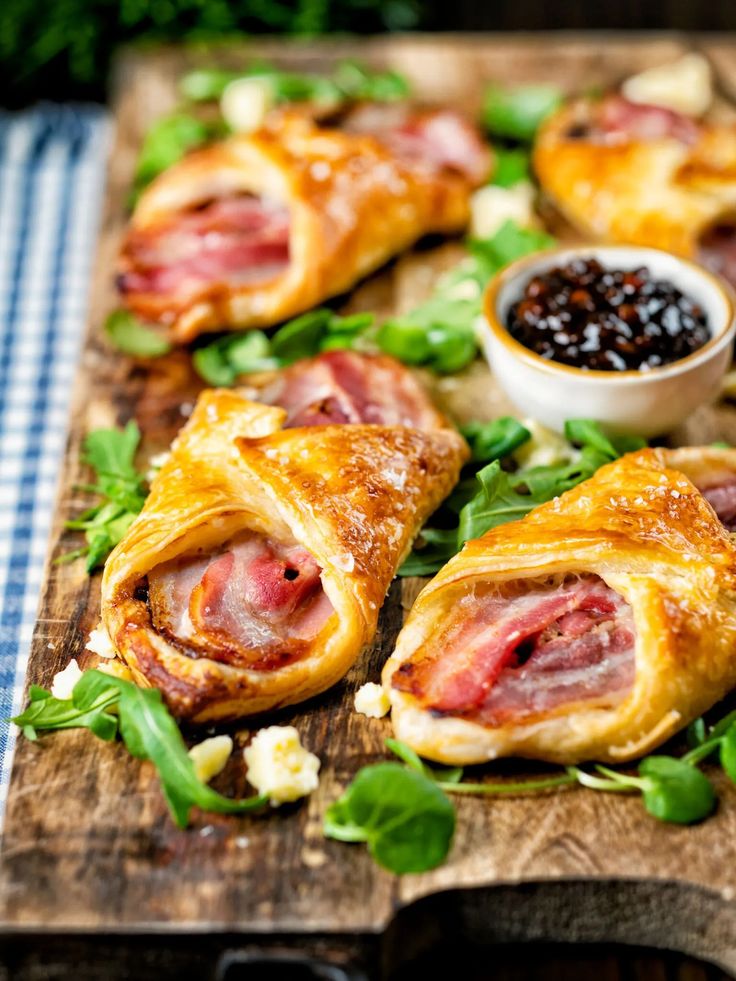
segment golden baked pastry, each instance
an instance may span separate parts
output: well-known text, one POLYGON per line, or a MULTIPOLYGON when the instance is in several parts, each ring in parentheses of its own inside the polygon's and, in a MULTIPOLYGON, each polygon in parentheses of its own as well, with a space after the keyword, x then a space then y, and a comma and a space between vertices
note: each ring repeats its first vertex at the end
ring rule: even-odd
MULTIPOLYGON (((455 483, 468 450, 459 434, 424 404, 426 397, 406 383, 401 398, 408 417, 414 397, 418 425, 340 424, 284 426, 288 410, 252 402, 234 390, 209 390, 201 394, 190 420, 174 442, 171 455, 154 480, 145 507, 106 563, 102 586, 102 618, 114 646, 140 684, 158 687, 177 716, 198 722, 234 718, 301 701, 328 688, 344 674, 373 636, 385 593, 421 525, 455 483)), ((374 359, 338 352, 306 364, 307 375, 327 360, 340 378, 334 363, 342 357, 364 364, 364 389, 369 391, 374 359)), ((392 363, 397 376, 407 371, 383 357, 376 360, 385 372, 392 363)))
POLYGON ((394 733, 425 757, 451 764, 470 764, 512 754, 566 764, 589 760, 623 762, 649 751, 714 704, 736 684, 736 544, 694 484, 674 465, 726 479, 708 450, 641 450, 600 469, 595 476, 521 520, 498 527, 464 547, 420 594, 382 675, 392 702, 394 733))
POLYGON ((383 107, 392 114, 356 115, 346 130, 324 129, 300 115, 280 114, 258 133, 236 136, 194 152, 156 179, 140 197, 121 249, 118 283, 123 302, 140 317, 168 326, 174 340, 182 343, 213 329, 271 326, 352 287, 356 282, 429 232, 459 232, 468 221, 470 191, 487 176, 491 156, 474 129, 452 111, 414 112, 396 107, 383 107))
POLYGON ((736 235, 733 228, 736 209, 736 126, 707 122, 696 122, 664 108, 632 104, 616 94, 600 100, 588 98, 572 101, 553 114, 540 129, 534 151, 534 167, 543 189, 566 218, 584 234, 600 240, 657 247, 701 261, 736 284, 736 235))

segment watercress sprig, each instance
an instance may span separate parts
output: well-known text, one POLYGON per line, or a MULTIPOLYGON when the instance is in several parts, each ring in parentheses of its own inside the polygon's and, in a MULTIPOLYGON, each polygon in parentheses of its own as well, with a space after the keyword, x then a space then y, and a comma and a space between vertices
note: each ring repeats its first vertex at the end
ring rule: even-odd
POLYGON ((84 673, 75 686, 70 699, 58 699, 39 686, 31 686, 29 706, 12 720, 28 738, 35 739, 39 733, 71 728, 87 728, 100 738, 111 741, 119 734, 132 756, 150 761, 156 768, 170 812, 178 827, 186 828, 192 807, 197 806, 204 810, 219 813, 242 813, 259 808, 266 803, 266 798, 258 797, 236 800, 224 797, 199 780, 179 729, 164 703, 160 691, 156 689, 143 689, 130 682, 91 669, 84 673))
POLYGON ((141 438, 140 430, 133 420, 123 430, 99 429, 89 433, 83 444, 82 460, 96 472, 96 483, 79 487, 102 498, 99 503, 82 513, 78 518, 65 522, 65 528, 84 531, 87 545, 65 554, 57 561, 66 562, 86 555, 86 568, 89 573, 103 562, 111 550, 122 538, 143 506, 147 495, 146 479, 135 467, 134 460, 141 438))

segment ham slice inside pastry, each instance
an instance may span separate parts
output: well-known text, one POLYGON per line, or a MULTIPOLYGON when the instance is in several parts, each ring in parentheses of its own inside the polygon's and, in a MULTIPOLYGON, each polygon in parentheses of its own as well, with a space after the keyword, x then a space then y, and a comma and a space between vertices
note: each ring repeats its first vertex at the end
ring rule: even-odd
POLYGON ((297 545, 283 545, 255 532, 243 532, 215 554, 186 556, 160 565, 148 574, 149 603, 154 627, 171 641, 214 659, 258 669, 271 669, 285 665, 302 656, 334 611, 323 589, 318 564, 307 550, 297 545))
POLYGON ((127 248, 134 268, 119 277, 118 286, 122 293, 151 293, 183 298, 196 294, 204 287, 220 282, 232 286, 259 285, 274 279, 285 271, 289 262, 289 213, 287 208, 276 202, 248 194, 230 194, 202 204, 196 209, 175 214, 158 228, 132 233, 127 248))
POLYGON ((715 512, 720 521, 729 532, 736 532, 736 477, 719 483, 700 488, 703 495, 715 512))
POLYGON ((258 400, 268 404, 279 405, 287 410, 286 427, 332 424, 351 424, 404 425, 426 430, 435 429, 442 421, 423 390, 409 372, 392 359, 382 356, 363 355, 355 352, 336 350, 305 361, 298 362, 281 372, 276 380, 258 393, 258 400))
POLYGON ((393 673, 392 686, 415 695, 433 714, 461 716, 491 727, 521 721, 564 707, 586 704, 610 707, 620 702, 633 687, 635 672, 635 632, 631 607, 596 575, 582 575, 540 583, 520 583, 493 590, 476 589, 460 600, 444 633, 432 639, 431 650, 421 649, 393 673))

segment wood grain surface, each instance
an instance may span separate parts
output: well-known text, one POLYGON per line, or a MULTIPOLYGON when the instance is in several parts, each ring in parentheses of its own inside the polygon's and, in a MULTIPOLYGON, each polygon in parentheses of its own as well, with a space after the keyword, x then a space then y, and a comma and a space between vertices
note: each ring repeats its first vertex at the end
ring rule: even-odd
MULTIPOLYGON (((396 580, 387 597, 376 640, 342 683, 310 703, 278 713, 271 721, 295 724, 322 761, 321 787, 307 802, 259 817, 197 816, 189 831, 177 831, 168 816, 152 767, 131 759, 121 746, 99 742, 86 732, 59 733, 33 743, 20 739, 11 780, 0 869, 0 945, 16 964, 51 936, 78 965, 77 978, 87 977, 82 950, 87 941, 108 961, 104 977, 117 978, 139 945, 181 952, 207 949, 219 973, 202 970, 181 977, 241 977, 221 959, 231 950, 236 968, 251 949, 276 953, 295 941, 321 959, 390 974, 442 937, 445 942, 574 942, 646 945, 680 950, 736 972, 736 789, 715 775, 722 803, 714 818, 692 829, 664 825, 648 818, 637 799, 578 790, 505 800, 457 799, 458 833, 448 863, 434 872, 397 878, 374 866, 365 849, 323 839, 322 814, 362 765, 380 758, 390 722, 359 717, 352 709, 353 691, 378 675, 420 583, 396 580), (123 959, 115 937, 138 938, 123 959)), ((88 477, 78 466, 80 441, 89 429, 136 418, 145 433, 145 453, 156 453, 170 442, 199 387, 183 352, 146 366, 109 351, 100 326, 116 302, 111 279, 115 253, 126 216, 124 206, 141 137, 152 120, 176 106, 176 80, 185 68, 212 62, 238 67, 251 55, 315 70, 340 57, 353 56, 406 73, 424 98, 477 109, 485 81, 556 81, 570 91, 615 82, 629 72, 669 59, 693 43, 676 37, 642 38, 439 36, 339 43, 239 45, 206 52, 172 50, 126 55, 118 65, 115 139, 91 301, 90 330, 75 391, 69 442, 28 679, 45 686, 72 656, 85 663, 84 641, 98 619, 99 577, 87 578, 81 564, 53 565, 53 559, 79 543, 62 525, 90 503, 73 488, 88 477)), ((458 254, 453 244, 434 250, 418 250, 372 278, 344 301, 343 310, 404 311, 428 293, 438 270, 458 254)), ((478 362, 468 373, 434 383, 437 396, 457 417, 490 417, 509 411, 485 367, 478 362)), ((736 438, 736 410, 725 403, 698 411, 672 439, 679 444, 736 438)), ((736 93, 736 40, 699 39, 698 46, 712 54, 724 98, 736 93)), ((234 760, 215 785, 225 793, 245 792, 244 773, 234 760)), ((542 767, 508 761, 494 767, 496 773, 536 774, 542 767)), ((256 720, 230 730, 241 745, 258 725, 256 720)), ((141 956, 137 977, 162 976, 141 956)), ((18 970, 22 977, 66 976, 18 970)))

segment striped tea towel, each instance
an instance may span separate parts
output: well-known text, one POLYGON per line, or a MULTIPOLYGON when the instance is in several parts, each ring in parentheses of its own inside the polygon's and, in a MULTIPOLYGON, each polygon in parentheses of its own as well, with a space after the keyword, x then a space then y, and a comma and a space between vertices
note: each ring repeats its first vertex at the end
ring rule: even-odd
POLYGON ((61 456, 65 441, 69 400, 85 323, 91 258, 97 234, 110 130, 107 115, 101 107, 45 105, 20 114, 0 113, 0 818, 5 802, 15 736, 6 719, 19 710, 31 636, 33 631, 61 456))

